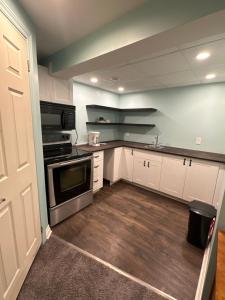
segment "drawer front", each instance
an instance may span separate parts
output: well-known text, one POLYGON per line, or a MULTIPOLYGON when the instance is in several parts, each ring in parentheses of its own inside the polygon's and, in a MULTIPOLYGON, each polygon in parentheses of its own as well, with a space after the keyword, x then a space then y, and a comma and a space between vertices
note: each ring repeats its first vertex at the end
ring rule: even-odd
POLYGON ((103 160, 104 158, 104 152, 102 151, 98 151, 100 152, 94 152, 93 154, 94 160, 94 164, 99 161, 103 160))
POLYGON ((93 176, 93 191, 95 191, 103 187, 103 161, 99 161, 94 163, 93 176))
POLYGON ((134 157, 142 158, 148 160, 162 162, 162 154, 159 154, 152 151, 140 150, 134 150, 133 153, 134 157))

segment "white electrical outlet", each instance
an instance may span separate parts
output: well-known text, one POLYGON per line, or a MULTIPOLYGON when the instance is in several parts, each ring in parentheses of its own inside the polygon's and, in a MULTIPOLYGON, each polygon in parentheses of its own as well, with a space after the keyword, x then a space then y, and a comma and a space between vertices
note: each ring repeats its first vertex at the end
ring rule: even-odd
POLYGON ((128 136, 126 137, 130 136, 130 133, 125 133, 125 136, 128 136))
POLYGON ((198 146, 199 145, 202 143, 202 137, 196 137, 195 142, 198 146))

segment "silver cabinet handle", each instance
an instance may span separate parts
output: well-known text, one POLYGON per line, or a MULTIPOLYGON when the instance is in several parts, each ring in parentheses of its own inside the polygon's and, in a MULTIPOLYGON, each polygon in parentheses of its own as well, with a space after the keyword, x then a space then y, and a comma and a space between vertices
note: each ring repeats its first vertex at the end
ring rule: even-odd
POLYGON ((93 157, 95 158, 99 158, 99 155, 95 156, 93 157))
POLYGON ((150 166, 150 162, 148 162, 148 169, 150 166))
POLYGON ((98 179, 93 182, 95 183, 99 182, 98 181, 98 179))
POLYGON ((191 168, 192 163, 192 159, 190 159, 189 165, 191 168))
POLYGON ((5 198, 1 198, 3 199, 0 199, 0 204, 1 204, 7 200, 5 198))
POLYGON ((94 166, 94 168, 98 168, 100 166, 98 165, 96 166, 94 166))
POLYGON ((146 161, 144 161, 144 168, 146 164, 146 161))
POLYGON ((183 164, 184 166, 186 162, 186 158, 184 158, 183 164))

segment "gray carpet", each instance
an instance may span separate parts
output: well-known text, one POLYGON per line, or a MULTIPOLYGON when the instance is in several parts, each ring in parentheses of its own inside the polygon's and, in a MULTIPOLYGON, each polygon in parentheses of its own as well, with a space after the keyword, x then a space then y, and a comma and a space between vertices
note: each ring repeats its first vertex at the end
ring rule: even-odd
POLYGON ((120 274, 114 270, 100 262, 79 251, 70 244, 53 235, 40 250, 32 266, 18 297, 18 300, 66 300, 71 299, 90 300, 101 300, 105 299, 122 300, 137 300, 141 299, 145 300, 149 299, 154 300, 165 300, 165 298, 146 287, 120 274))

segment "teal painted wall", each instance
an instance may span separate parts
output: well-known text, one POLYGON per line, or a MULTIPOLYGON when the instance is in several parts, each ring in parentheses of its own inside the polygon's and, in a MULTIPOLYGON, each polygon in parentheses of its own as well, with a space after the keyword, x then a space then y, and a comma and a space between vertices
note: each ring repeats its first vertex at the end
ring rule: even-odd
POLYGON ((225 102, 225 83, 203 85, 155 90, 146 92, 121 95, 114 94, 100 89, 76 83, 74 83, 74 105, 76 105, 77 115, 77 128, 79 135, 78 143, 83 143, 87 142, 87 130, 101 131, 101 141, 110 140, 121 139, 146 143, 150 143, 154 141, 154 136, 159 134, 159 142, 165 145, 207 151, 225 153, 225 126, 221 126, 224 122, 225 102), (115 121, 139 123, 151 123, 156 124, 156 128, 135 127, 91 126, 86 127, 86 121, 94 121, 100 116, 115 121), (159 111, 152 113, 146 112, 124 113, 119 117, 118 113, 101 110, 86 110, 86 104, 97 104, 122 108, 149 107, 157 108, 159 111), (202 137, 202 145, 196 145, 194 139, 199 136, 202 137))
POLYGON ((45 189, 44 172, 42 145, 41 128, 40 115, 39 92, 38 76, 37 65, 36 42, 36 37, 35 30, 32 23, 20 5, 17 0, 7 0, 7 2, 0 0, 0 4, 4 7, 8 7, 9 11, 11 11, 11 15, 14 15, 13 19, 15 20, 17 24, 21 24, 31 36, 32 42, 32 48, 30 54, 31 64, 30 81, 31 91, 32 111, 32 115, 33 127, 35 143, 36 167, 37 170, 38 188, 40 207, 41 221, 41 225, 43 229, 43 242, 46 239, 45 234, 45 230, 48 224, 45 189))
POLYGON ((91 104, 96 104, 114 107, 119 107, 119 99, 118 95, 103 90, 80 84, 75 82, 73 86, 73 102, 76 107, 76 126, 79 136, 78 143, 86 143, 87 139, 88 131, 101 131, 101 141, 108 140, 114 140, 120 138, 120 134, 117 127, 111 126, 94 126, 92 125, 86 126, 86 121, 95 121, 99 116, 103 116, 108 119, 112 121, 118 121, 118 117, 116 114, 99 110, 86 110, 86 105, 91 104))
POLYGON ((157 90, 141 93, 135 93, 120 96, 120 108, 135 107, 150 107, 157 108, 159 112, 148 114, 130 115, 124 117, 124 121, 132 122, 153 123, 157 126, 148 132, 141 129, 134 130, 129 133, 126 129, 122 130, 124 139, 127 140, 133 140, 147 143, 152 142, 155 135, 159 135, 159 139, 161 143, 166 145, 186 148, 207 151, 225 153, 225 126, 223 126, 225 113, 225 83, 212 84, 175 88, 157 90), (202 145, 195 145, 195 137, 202 136, 202 145))

